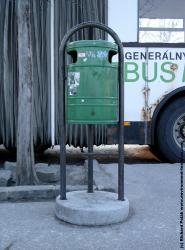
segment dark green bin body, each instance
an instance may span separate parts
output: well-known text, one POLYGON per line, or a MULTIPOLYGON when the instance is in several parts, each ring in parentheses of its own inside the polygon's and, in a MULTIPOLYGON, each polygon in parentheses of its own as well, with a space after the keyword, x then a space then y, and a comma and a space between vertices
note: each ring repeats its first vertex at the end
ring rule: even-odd
POLYGON ((118 123, 118 116, 119 112, 118 107, 118 71, 117 64, 112 63, 111 59, 113 55, 117 54, 117 46, 113 43, 102 40, 88 40, 83 41, 77 41, 70 43, 67 47, 67 52, 73 57, 73 63, 69 64, 68 68, 67 91, 67 111, 66 113, 67 123, 78 124, 114 124, 118 123))

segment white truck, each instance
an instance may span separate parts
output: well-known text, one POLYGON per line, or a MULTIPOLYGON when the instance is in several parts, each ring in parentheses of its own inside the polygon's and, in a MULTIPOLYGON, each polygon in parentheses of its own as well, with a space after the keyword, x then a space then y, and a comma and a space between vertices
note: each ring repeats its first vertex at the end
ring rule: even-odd
POLYGON ((155 44, 123 43, 125 64, 124 70, 125 88, 125 142, 130 143, 149 144, 154 152, 172 162, 176 162, 180 160, 181 148, 181 144, 185 139, 185 44, 155 44))

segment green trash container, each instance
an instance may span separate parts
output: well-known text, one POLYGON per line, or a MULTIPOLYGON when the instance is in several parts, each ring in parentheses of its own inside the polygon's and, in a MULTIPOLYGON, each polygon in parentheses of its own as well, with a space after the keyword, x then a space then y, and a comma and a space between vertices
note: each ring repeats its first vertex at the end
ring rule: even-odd
POLYGON ((118 53, 117 44, 102 40, 87 40, 83 41, 77 41, 69 43, 67 47, 67 52, 72 58, 72 63, 68 65, 67 70, 68 74, 67 85, 67 92, 66 119, 68 124, 114 124, 118 123, 118 116, 119 112, 118 108, 118 68, 116 63, 112 63, 112 56, 118 53))

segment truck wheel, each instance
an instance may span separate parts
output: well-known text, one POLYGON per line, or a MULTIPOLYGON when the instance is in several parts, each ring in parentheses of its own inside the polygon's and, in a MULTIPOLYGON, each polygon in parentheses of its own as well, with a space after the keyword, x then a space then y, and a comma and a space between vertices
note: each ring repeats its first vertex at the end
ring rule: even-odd
MULTIPOLYGON (((161 153, 168 161, 173 163, 182 161, 181 160, 181 144, 185 139, 185 97, 181 97, 169 104, 161 114, 158 121, 156 134, 157 146, 157 147, 161 153)), ((185 161, 185 153, 184 153, 184 157, 183 161, 185 161)), ((184 150, 185 152, 185 142, 184 144, 184 150)))

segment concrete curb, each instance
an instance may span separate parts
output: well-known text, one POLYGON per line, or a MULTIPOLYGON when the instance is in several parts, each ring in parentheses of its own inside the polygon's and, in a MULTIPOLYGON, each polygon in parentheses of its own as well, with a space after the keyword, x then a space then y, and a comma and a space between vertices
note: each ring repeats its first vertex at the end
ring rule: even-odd
MULTIPOLYGON (((0 202, 7 201, 11 201, 13 202, 25 200, 23 201, 33 201, 42 200, 55 199, 59 194, 60 186, 58 185, 43 185, 33 186, 29 185, 31 186, 20 186, 4 187, 0 187, 0 202)), ((86 185, 76 185, 74 186, 70 185, 66 187, 68 192, 69 191, 86 190, 87 189, 86 185)))
MULTIPOLYGON (((55 199, 59 194, 60 187, 57 183, 45 184, 30 186, 31 185, 23 186, 18 186, 0 187, 0 202, 8 201, 15 202, 24 200, 25 201, 31 201, 44 200, 55 199)), ((100 165, 95 159, 93 162, 94 168, 94 190, 113 192, 117 192, 117 171, 113 163, 109 166, 100 165)), ((68 165, 67 170, 67 183, 71 185, 67 185, 67 191, 74 191, 87 190, 87 182, 86 178, 87 174, 86 172, 87 168, 87 160, 84 167, 78 166, 68 165)), ((5 165, 5 169, 12 171, 12 176, 15 175, 15 166, 11 163, 7 162, 5 165)), ((43 167, 45 168, 48 164, 37 164, 37 167, 43 167)), ((49 168, 47 169, 52 169, 51 165, 49 168)))

